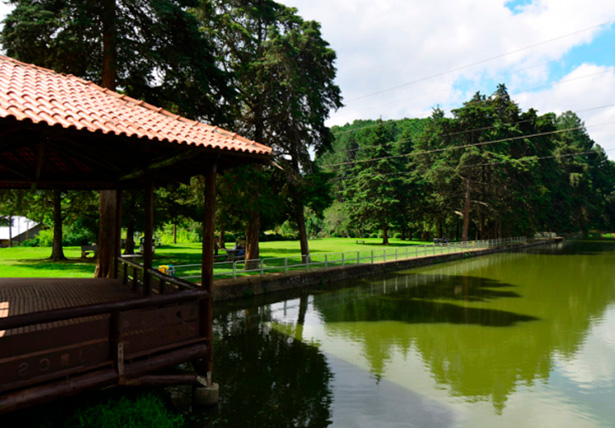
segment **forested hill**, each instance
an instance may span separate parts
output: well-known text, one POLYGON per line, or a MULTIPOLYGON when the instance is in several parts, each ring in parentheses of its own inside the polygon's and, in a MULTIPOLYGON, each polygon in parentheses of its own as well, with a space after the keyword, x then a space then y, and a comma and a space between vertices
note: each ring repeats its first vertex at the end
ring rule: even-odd
POLYGON ((335 137, 331 152, 319 157, 320 166, 335 175, 333 189, 336 201, 325 215, 325 232, 356 236, 377 232, 385 239, 392 231, 406 235, 410 232, 430 232, 434 235, 470 239, 532 234, 537 231, 576 232, 594 229, 615 230, 615 164, 608 160, 604 150, 591 139, 578 116, 574 112, 538 114, 533 108, 523 112, 509 96, 503 84, 490 96, 477 94, 448 116, 437 108, 428 119, 362 120, 331 129, 335 137))

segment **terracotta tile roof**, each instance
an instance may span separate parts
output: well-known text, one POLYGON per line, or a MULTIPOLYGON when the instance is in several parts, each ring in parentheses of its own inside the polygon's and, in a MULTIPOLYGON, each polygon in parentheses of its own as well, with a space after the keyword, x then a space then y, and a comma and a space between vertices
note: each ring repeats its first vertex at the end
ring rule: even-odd
POLYGON ((181 117, 157 107, 101 87, 93 83, 71 75, 60 74, 37 66, 26 64, 0 54, 0 118, 13 117, 20 121, 44 122, 50 125, 102 133, 144 138, 179 144, 193 145, 222 150, 267 155, 271 154, 271 148, 247 139, 220 128, 181 117))

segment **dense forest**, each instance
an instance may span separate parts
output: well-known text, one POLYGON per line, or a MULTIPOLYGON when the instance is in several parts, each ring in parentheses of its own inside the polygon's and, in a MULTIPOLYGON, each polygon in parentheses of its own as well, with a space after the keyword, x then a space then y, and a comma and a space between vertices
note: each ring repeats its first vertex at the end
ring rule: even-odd
MULTIPOLYGON (((222 126, 274 148, 275 156, 270 166, 254 166, 226 172, 219 182, 216 221, 221 242, 245 235, 248 259, 258 258, 260 239, 300 239, 302 255, 309 254, 307 236, 379 236, 388 244, 388 237, 446 237, 458 240, 526 235, 539 231, 570 233, 613 229, 615 218, 615 166, 591 139, 578 116, 572 112, 539 114, 536 110, 521 111, 502 84, 489 96, 478 94, 448 115, 437 107, 429 119, 363 120, 330 129, 324 124, 332 111, 342 106, 340 90, 336 85, 335 53, 321 36, 319 23, 302 19, 296 11, 273 1, 233 0, 109 0, 91 3, 74 0, 9 1, 16 8, 4 19, 0 40, 7 54, 20 60, 82 77, 185 116, 222 126)), ((25 215, 54 229, 53 238, 40 237, 30 245, 54 243, 54 258, 62 258, 61 245, 95 243, 100 226, 98 194, 60 189, 50 192, 30 190, 0 192, 0 223, 6 223, 10 216, 25 215)), ((156 221, 159 232, 180 240, 199 240, 203 182, 196 177, 190 185, 180 184, 156 190, 156 221)), ((134 250, 133 238, 142 228, 143 193, 132 191, 124 193, 123 225, 126 235, 126 253, 134 250)))
POLYGON ((429 118, 385 121, 358 121, 333 129, 335 140, 332 150, 318 158, 322 168, 335 174, 332 189, 335 202, 325 213, 324 232, 344 236, 363 236, 376 233, 386 242, 391 230, 403 238, 425 234, 462 240, 527 235, 540 231, 572 233, 612 229, 615 218, 615 164, 608 159, 603 149, 591 139, 579 117, 574 112, 538 114, 534 108, 524 112, 510 97, 503 84, 491 96, 476 94, 448 117, 437 107, 429 118))

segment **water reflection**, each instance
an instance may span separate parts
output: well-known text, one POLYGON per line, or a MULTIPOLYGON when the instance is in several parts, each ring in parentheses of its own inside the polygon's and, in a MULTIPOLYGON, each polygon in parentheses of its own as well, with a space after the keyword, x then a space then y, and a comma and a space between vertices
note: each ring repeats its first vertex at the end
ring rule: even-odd
POLYGON ((237 427, 241 426, 258 427, 321 427, 329 425, 331 398, 330 383, 332 375, 325 358, 316 348, 270 328, 267 322, 272 319, 270 308, 265 306, 217 315, 215 319, 215 338, 214 347, 216 356, 214 366, 217 381, 221 386, 221 400, 217 410, 191 415, 189 426, 237 427))
MULTIPOLYGON (((438 426, 486 423, 520 425, 531 412, 536 421, 563 421, 566 414, 570 423, 596 425, 615 418, 615 411, 603 403, 615 400, 615 338, 611 333, 615 324, 615 300, 615 281, 610 273, 615 256, 615 247, 577 244, 539 249, 526 253, 503 254, 402 272, 376 280, 367 280, 335 285, 336 290, 315 289, 278 302, 250 302, 250 309, 229 308, 217 318, 216 372, 224 388, 231 388, 226 404, 255 400, 266 411, 274 411, 297 426, 356 425, 357 414, 372 420, 377 409, 366 405, 357 410, 338 397, 353 392, 362 396, 386 397, 385 390, 405 389, 409 402, 421 404, 422 413, 413 408, 421 422, 440 414, 438 426), (262 387, 264 398, 254 397, 262 387), (227 379, 225 371, 238 373, 227 379)), ((403 415, 410 404, 396 415, 403 415)), ((392 414, 386 418, 400 421, 392 414)))
POLYGON ((411 280, 400 288, 398 282, 393 279, 386 280, 381 284, 357 287, 349 291, 350 295, 346 295, 346 290, 331 295, 327 294, 315 296, 314 307, 323 315, 325 323, 381 321, 396 321, 408 323, 438 323, 475 324, 500 327, 511 326, 518 322, 538 320, 534 317, 505 311, 464 306, 460 306, 455 303, 445 303, 446 300, 459 300, 467 302, 480 302, 504 297, 513 298, 520 297, 516 292, 494 289, 512 286, 481 278, 453 276, 440 280, 438 275, 408 275, 404 278, 411 280), (396 290, 387 292, 387 288, 396 290))

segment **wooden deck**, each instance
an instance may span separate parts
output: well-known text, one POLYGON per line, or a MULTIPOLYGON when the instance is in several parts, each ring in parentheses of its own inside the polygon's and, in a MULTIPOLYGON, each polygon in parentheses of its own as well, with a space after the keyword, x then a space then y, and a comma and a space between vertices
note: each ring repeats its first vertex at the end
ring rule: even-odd
MULTIPOLYGON (((0 318, 43 311, 134 299, 139 298, 139 294, 125 287, 119 280, 111 279, 46 278, 0 278, 0 318)), ((33 325, 7 331, 0 331, 0 337, 48 329, 72 322, 75 320, 69 320, 43 324, 33 325)))
POLYGON ((208 292, 150 271, 150 281, 144 284, 142 270, 135 269, 132 273, 126 268, 122 280, 104 279, 28 279, 0 278, 0 413, 13 410, 84 390, 116 385, 140 384, 147 374, 178 363, 205 358, 210 349, 203 322, 209 317, 206 302, 209 298, 208 292))

